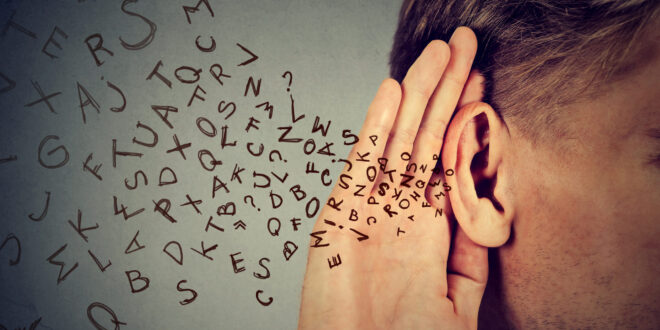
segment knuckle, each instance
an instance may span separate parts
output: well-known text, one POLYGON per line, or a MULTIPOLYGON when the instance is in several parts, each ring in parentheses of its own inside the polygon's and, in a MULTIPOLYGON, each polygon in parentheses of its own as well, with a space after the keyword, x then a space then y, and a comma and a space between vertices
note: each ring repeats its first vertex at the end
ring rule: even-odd
POLYGON ((435 119, 432 123, 424 122, 420 128, 420 135, 423 141, 420 142, 424 143, 428 140, 438 141, 436 140, 443 140, 444 138, 445 129, 447 125, 446 121, 442 119, 435 119))
POLYGON ((394 130, 389 134, 389 138, 392 144, 393 143, 408 145, 413 143, 416 137, 417 133, 415 129, 407 128, 400 129, 394 130))
POLYGON ((463 88, 465 81, 459 77, 454 74, 449 74, 443 77, 444 81, 448 86, 450 88, 461 91, 463 88))
POLYGON ((409 97, 414 96, 412 97, 417 97, 427 99, 431 96, 435 88, 435 84, 412 83, 405 81, 402 84, 402 94, 403 98, 409 97))

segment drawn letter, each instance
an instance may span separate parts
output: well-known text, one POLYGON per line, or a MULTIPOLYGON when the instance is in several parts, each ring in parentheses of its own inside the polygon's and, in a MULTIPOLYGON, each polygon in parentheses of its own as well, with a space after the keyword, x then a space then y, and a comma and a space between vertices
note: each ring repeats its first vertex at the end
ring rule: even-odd
POLYGON ((145 277, 144 278, 138 270, 129 270, 131 271, 126 271, 125 273, 127 277, 128 278, 132 293, 136 293, 141 292, 145 290, 149 287, 150 282, 149 278, 145 277), (139 280, 143 282, 143 283, 142 287, 136 289, 132 283, 139 280), (133 278, 132 274, 138 274, 133 278))
POLYGON ((134 12, 128 11, 126 8, 128 4, 133 3, 137 3, 138 0, 124 0, 121 6, 121 10, 128 15, 137 17, 141 19, 149 25, 150 31, 148 35, 142 40, 134 44, 129 44, 124 41, 120 36, 119 38, 120 42, 123 47, 128 50, 139 50, 144 48, 148 46, 154 39, 157 28, 156 24, 143 16, 134 12))
POLYGON ((103 47, 103 40, 102 35, 97 33, 98 34, 93 34, 87 37, 84 42, 86 43, 89 50, 93 56, 96 64, 97 66, 101 66, 104 62, 100 61, 95 53, 100 50, 104 51, 110 55, 110 56, 114 56, 113 52, 103 47), (96 43, 94 46, 89 42, 93 39, 96 39, 96 43))
POLYGON ((192 297, 178 302, 182 305, 186 305, 191 303, 196 299, 198 295, 196 291, 192 289, 181 288, 181 284, 187 283, 187 280, 182 280, 177 283, 177 291, 182 292, 187 291, 191 293, 192 297))
POLYGON ((58 163, 51 165, 44 163, 42 156, 42 151, 44 146, 48 141, 52 139, 57 141, 60 137, 53 135, 48 135, 40 142, 38 150, 38 160, 40 164, 44 167, 49 169, 53 169, 61 167, 67 164, 69 158, 69 154, 66 148, 61 145, 49 151, 47 154, 49 156, 58 151, 58 150, 62 150, 64 152, 64 156, 62 160, 58 163))
POLYGON ((58 285, 67 278, 69 274, 75 270, 78 266, 78 265, 77 261, 66 273, 62 274, 63 271, 66 264, 63 262, 54 259, 60 254, 60 253, 66 249, 67 245, 68 244, 65 244, 61 247, 55 252, 50 256, 47 259, 47 261, 52 264, 60 267, 57 280, 57 285, 58 285))

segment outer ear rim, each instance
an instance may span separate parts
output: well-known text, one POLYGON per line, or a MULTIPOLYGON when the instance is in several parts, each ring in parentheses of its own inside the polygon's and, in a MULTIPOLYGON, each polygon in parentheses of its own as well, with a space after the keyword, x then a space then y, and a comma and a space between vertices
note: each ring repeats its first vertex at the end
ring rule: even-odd
MULTIPOLYGON (((473 102, 458 110, 448 127, 441 158, 444 169, 453 169, 455 174, 451 176, 445 176, 445 180, 448 185, 454 188, 448 195, 453 213, 458 223, 466 234, 473 242, 486 247, 499 247, 507 242, 511 233, 512 212, 507 209, 501 212, 496 209, 490 199, 477 196, 475 185, 469 165, 459 164, 459 144, 464 143, 462 134, 472 119, 483 113, 487 116, 490 134, 489 145, 502 141, 501 133, 506 132, 506 127, 490 105, 482 102, 473 102)), ((501 169, 502 146, 495 145, 489 152, 489 168, 493 166, 497 167, 498 179, 501 169)))

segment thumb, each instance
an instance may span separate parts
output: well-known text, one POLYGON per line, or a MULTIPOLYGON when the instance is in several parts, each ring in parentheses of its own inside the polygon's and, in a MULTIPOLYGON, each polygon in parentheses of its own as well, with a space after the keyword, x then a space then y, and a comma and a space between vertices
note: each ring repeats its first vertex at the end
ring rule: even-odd
POLYGON ((488 249, 471 241, 471 240, 457 224, 450 252, 447 271, 448 297, 453 303, 456 314, 465 320, 466 324, 472 329, 476 329, 479 309, 486 285, 488 277, 488 249))

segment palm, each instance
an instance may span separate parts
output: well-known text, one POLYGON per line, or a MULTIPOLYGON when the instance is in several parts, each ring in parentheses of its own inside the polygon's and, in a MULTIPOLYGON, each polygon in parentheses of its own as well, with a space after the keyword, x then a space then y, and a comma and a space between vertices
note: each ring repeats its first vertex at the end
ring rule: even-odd
MULTIPOLYGON (((354 326, 357 319, 361 328, 405 328, 446 324, 449 320, 459 323, 455 316, 452 302, 447 297, 447 260, 450 244, 450 226, 446 214, 440 215, 435 207, 440 203, 423 207, 423 202, 430 202, 422 197, 405 209, 391 209, 399 214, 390 217, 383 209, 383 205, 399 205, 393 197, 386 198, 375 193, 371 195, 379 204, 367 204, 368 196, 355 198, 350 190, 339 190, 331 196, 338 201, 343 200, 339 211, 330 207, 324 208, 312 232, 323 239, 319 242, 313 237, 309 254, 308 275, 305 281, 306 293, 311 294, 315 286, 321 286, 320 291, 329 289, 341 294, 330 296, 336 301, 324 301, 330 308, 326 313, 335 314, 336 324, 332 328, 341 326, 348 319, 354 326), (332 258, 338 255, 342 263, 335 266, 332 258), (357 214, 358 221, 350 221, 352 210, 357 214), (367 234, 369 239, 357 240, 367 234), (364 306, 370 306, 369 311, 365 310, 364 306), (369 216, 373 218, 367 223, 369 216)), ((404 189, 399 200, 409 196, 415 193, 404 189)))

